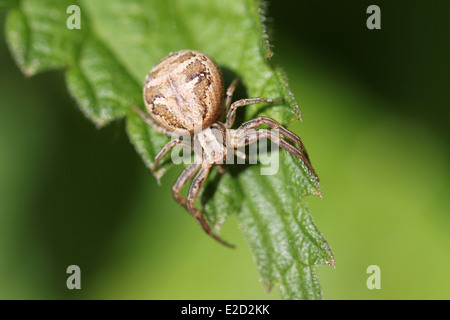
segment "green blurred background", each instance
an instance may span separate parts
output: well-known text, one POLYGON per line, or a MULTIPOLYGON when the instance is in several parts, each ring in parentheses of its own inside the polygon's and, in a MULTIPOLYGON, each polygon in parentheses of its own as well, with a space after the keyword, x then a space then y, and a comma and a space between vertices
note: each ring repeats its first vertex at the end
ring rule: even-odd
MULTIPOLYGON (((317 267, 324 299, 450 299, 449 176, 449 90, 448 1, 417 1, 408 3, 397 1, 276 1, 270 4, 277 63, 286 70, 293 91, 303 113, 303 122, 291 126, 304 140, 322 183, 323 199, 309 198, 309 205, 315 221, 334 251, 337 268, 317 267), (381 7, 382 30, 366 29, 366 9, 372 3, 381 7), (374 264, 381 267, 381 290, 368 290, 366 268, 374 264)), ((206 237, 189 215, 171 199, 170 187, 180 170, 170 171, 158 186, 127 139, 122 121, 99 130, 83 116, 67 93, 62 72, 48 72, 28 79, 23 76, 12 60, 2 32, 0 49, 0 299, 96 298, 101 299, 278 299, 277 289, 268 295, 258 280, 258 270, 233 217, 225 224, 223 234, 239 247, 235 250, 229 250, 206 237), (69 291, 66 287, 66 267, 72 264, 80 266, 82 273, 82 290, 69 291)), ((3 29, 5 15, 2 11, 0 21, 3 29)))

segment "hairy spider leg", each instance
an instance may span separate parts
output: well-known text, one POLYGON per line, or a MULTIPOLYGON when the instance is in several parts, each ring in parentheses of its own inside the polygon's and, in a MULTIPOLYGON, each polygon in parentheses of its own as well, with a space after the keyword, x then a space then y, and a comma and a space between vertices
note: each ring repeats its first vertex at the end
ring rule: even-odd
MULTIPOLYGON (((153 168, 151 170, 152 175, 157 169, 159 162, 167 153, 177 145, 181 144, 184 148, 187 147, 191 148, 191 145, 183 139, 178 138, 170 141, 161 149, 155 157, 154 162, 153 168)), ((141 110, 141 109, 134 105, 130 106, 142 119, 145 122, 149 125, 156 131, 160 133, 164 134, 168 136, 172 136, 173 132, 163 127, 158 124, 150 117, 141 110)))
POLYGON ((236 77, 230 85, 227 90, 226 95, 225 105, 227 114, 228 114, 234 92, 240 80, 240 77, 236 77))
POLYGON ((153 167, 151 171, 152 174, 156 171, 160 160, 171 150, 177 145, 181 143, 183 140, 178 138, 170 141, 161 149, 155 157, 153 167))
POLYGON ((169 130, 160 125, 156 122, 148 115, 138 107, 132 104, 131 109, 135 112, 142 118, 142 120, 152 127, 154 130, 158 132, 166 135, 171 136, 172 133, 173 132, 169 130))
POLYGON ((308 162, 311 163, 307 152, 300 138, 295 134, 291 131, 287 129, 280 124, 275 120, 271 118, 264 116, 260 116, 246 122, 239 127, 237 131, 242 131, 244 132, 249 129, 253 129, 263 124, 265 124, 282 135, 298 145, 300 149, 305 156, 308 162))
MULTIPOLYGON (((265 129, 257 129, 259 130, 246 131, 242 131, 242 135, 238 138, 233 147, 238 148, 248 145, 262 138, 267 138, 279 145, 279 146, 293 155, 301 159, 309 171, 313 174, 317 182, 319 179, 313 168, 303 152, 302 152, 284 140, 280 138, 278 134, 276 134, 272 131, 265 129)), ((253 129, 259 125, 258 122, 253 122, 254 124, 253 129)), ((248 123, 247 121, 244 125, 248 123)), ((249 122, 254 121, 250 120, 249 122)))
POLYGON ((228 247, 234 248, 234 246, 228 243, 212 232, 201 211, 195 207, 194 202, 205 182, 210 170, 211 165, 202 166, 202 164, 194 162, 183 171, 175 183, 172 188, 173 195, 176 201, 188 210, 191 214, 198 222, 206 233, 222 244, 228 247), (187 199, 184 198, 179 192, 192 176, 194 179, 189 189, 187 199), (194 177, 194 176, 198 170, 198 174, 194 177))
POLYGON ((188 208, 186 199, 180 194, 179 193, 180 191, 183 187, 188 181, 188 180, 192 178, 201 166, 201 163, 199 163, 193 162, 195 163, 190 164, 180 175, 173 186, 172 187, 172 193, 175 200, 187 210, 189 211, 188 208))
POLYGON ((235 90, 240 80, 240 77, 236 77, 227 89, 226 96, 225 106, 227 115, 226 116, 226 128, 230 129, 233 125, 235 120, 236 110, 239 107, 263 102, 270 103, 274 103, 283 101, 283 99, 277 99, 257 98, 245 99, 239 100, 231 104, 232 98, 235 90))
POLYGON ((232 104, 227 114, 226 121, 226 127, 230 129, 233 125, 235 121, 237 107, 245 106, 264 102, 269 103, 275 103, 283 101, 283 99, 272 99, 257 97, 259 98, 242 99, 237 101, 232 104))
POLYGON ((215 166, 220 174, 224 174, 228 172, 228 171, 223 165, 219 164, 215 164, 215 166))

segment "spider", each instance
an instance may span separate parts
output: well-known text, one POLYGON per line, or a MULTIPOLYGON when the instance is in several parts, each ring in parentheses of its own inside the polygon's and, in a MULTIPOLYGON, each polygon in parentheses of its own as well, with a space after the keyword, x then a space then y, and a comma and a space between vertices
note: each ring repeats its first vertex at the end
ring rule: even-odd
POLYGON ((217 167, 220 173, 227 172, 221 165, 227 159, 227 151, 233 150, 238 157, 245 158, 245 154, 237 152, 236 148, 244 147, 262 138, 268 138, 293 155, 300 158, 312 175, 319 180, 310 163, 308 155, 300 138, 273 119, 265 116, 259 116, 242 124, 236 129, 232 129, 235 119, 237 108, 253 104, 282 102, 282 99, 254 98, 244 99, 231 103, 233 94, 240 78, 236 78, 225 92, 224 81, 221 71, 215 61, 204 53, 192 50, 183 50, 171 54, 163 59, 150 71, 145 80, 143 92, 145 106, 148 114, 135 106, 131 107, 141 118, 157 132, 173 137, 156 156, 152 173, 157 169, 159 161, 174 147, 184 143, 181 136, 189 136, 193 142, 194 160, 179 176, 172 188, 173 198, 180 204, 196 219, 206 233, 225 246, 234 247, 214 233, 199 209, 195 207, 194 202, 202 188, 213 166, 217 167), (181 195, 179 191, 193 178, 186 198, 181 195), (298 145, 300 150, 278 136, 280 134, 298 145), (273 130, 255 129, 264 124, 273 130))

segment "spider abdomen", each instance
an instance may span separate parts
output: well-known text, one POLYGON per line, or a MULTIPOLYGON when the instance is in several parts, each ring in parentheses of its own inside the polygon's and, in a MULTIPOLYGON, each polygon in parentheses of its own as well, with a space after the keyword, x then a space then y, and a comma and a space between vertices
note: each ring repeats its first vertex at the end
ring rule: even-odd
POLYGON ((196 130, 200 130, 209 126, 220 119, 224 114, 224 82, 222 74, 215 61, 208 56, 200 52, 192 50, 183 50, 171 54, 159 62, 146 77, 144 88, 144 100, 148 113, 161 125, 174 132, 188 132, 192 134, 196 130))

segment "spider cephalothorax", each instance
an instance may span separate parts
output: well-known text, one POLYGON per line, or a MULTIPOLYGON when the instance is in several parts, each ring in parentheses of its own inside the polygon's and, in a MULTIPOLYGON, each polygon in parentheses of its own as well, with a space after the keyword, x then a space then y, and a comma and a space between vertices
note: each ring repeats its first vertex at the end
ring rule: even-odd
MULTIPOLYGON (((137 107, 133 107, 146 123, 153 127, 156 131, 175 138, 168 142, 156 156, 152 173, 156 170, 160 159, 165 155, 175 146, 187 142, 181 137, 186 135, 192 138, 189 144, 194 152, 194 162, 183 171, 172 188, 174 198, 192 214, 208 234, 224 245, 232 246, 212 232, 201 211, 195 207, 194 202, 204 184, 212 166, 217 166, 220 172, 224 171, 221 166, 236 148, 241 148, 263 138, 268 138, 290 153, 300 158, 317 180, 317 176, 311 165, 305 149, 299 137, 279 124, 273 119, 264 116, 260 116, 244 123, 236 129, 231 129, 235 121, 236 109, 242 106, 264 102, 270 103, 283 101, 263 98, 242 99, 231 104, 232 96, 239 79, 235 79, 225 93, 223 76, 219 68, 213 59, 198 51, 184 50, 172 53, 157 64, 146 77, 143 93, 147 114, 137 107), (186 198, 180 194, 180 190, 192 177, 193 179, 186 198), (281 135, 298 145, 299 149, 279 137, 281 135), (272 129, 255 129, 263 124, 272 129)), ((246 156, 236 152, 237 156, 246 156)))

